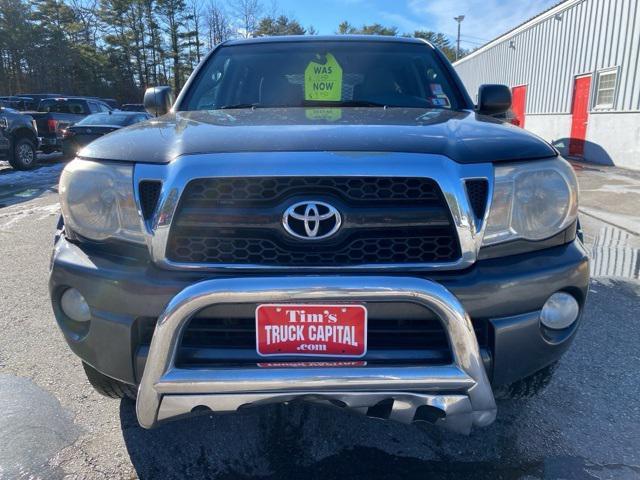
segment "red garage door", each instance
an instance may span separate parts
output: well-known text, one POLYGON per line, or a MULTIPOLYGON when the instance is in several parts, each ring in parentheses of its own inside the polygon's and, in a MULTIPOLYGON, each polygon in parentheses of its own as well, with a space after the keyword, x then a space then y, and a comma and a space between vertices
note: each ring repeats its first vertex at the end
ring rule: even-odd
POLYGON ((512 110, 516 118, 517 122, 511 122, 523 128, 525 127, 526 99, 527 85, 523 85, 521 86, 517 86, 512 88, 512 110))
POLYGON ((589 103, 590 95, 591 75, 575 78, 572 111, 572 125, 570 138, 569 151, 569 155, 584 156, 584 146, 586 138, 588 119, 589 103))

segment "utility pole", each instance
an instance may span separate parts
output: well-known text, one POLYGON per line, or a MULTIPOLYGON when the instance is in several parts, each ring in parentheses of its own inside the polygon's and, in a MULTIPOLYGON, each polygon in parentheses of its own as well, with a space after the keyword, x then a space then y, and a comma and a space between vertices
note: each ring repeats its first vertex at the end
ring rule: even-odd
POLYGON ((457 36, 456 60, 458 60, 460 55, 460 42, 461 24, 465 17, 464 15, 460 15, 456 17, 454 17, 454 20, 458 23, 457 36))

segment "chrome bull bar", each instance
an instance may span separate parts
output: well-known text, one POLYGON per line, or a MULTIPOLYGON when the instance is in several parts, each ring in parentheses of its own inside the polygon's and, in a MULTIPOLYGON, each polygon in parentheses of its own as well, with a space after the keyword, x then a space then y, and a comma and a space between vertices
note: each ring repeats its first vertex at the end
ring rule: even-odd
POLYGON ((189 413, 198 407, 205 407, 217 412, 233 411, 245 406, 301 400, 331 403, 363 413, 386 400, 391 400, 393 405, 388 418, 408 423, 420 419, 420 406, 436 408, 442 415, 435 423, 466 434, 474 426, 486 426, 494 421, 497 412, 494 396, 483 365, 474 331, 469 318, 457 298, 442 285, 428 280, 410 277, 370 276, 289 276, 285 277, 256 277, 208 280, 189 286, 173 298, 157 322, 138 394, 136 407, 139 424, 149 429, 159 422, 189 413), (192 316, 205 307, 230 303, 340 302, 384 301, 417 303, 433 311, 442 323, 450 342, 453 362, 448 365, 420 365, 308 368, 227 368, 191 369, 177 368, 175 362, 183 330, 192 316))

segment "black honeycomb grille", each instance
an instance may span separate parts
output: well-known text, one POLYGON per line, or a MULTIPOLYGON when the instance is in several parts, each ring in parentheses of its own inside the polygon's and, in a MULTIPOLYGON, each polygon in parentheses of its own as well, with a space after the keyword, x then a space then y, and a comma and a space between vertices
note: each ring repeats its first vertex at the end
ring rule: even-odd
POLYGON ((476 217, 482 219, 484 216, 486 209, 488 197, 488 180, 483 179, 466 180, 466 188, 470 203, 476 217))
POLYGON ((331 194, 352 201, 391 201, 408 202, 415 201, 440 203, 440 189, 432 179, 417 178, 373 177, 274 177, 271 178, 239 178, 197 179, 190 182, 183 195, 184 201, 243 204, 255 202, 271 203, 283 198, 299 194, 306 195, 316 193, 331 194))
POLYGON ((192 180, 185 188, 172 223, 166 254, 169 260, 181 263, 244 265, 278 267, 334 267, 383 264, 416 264, 453 262, 461 256, 458 239, 446 203, 438 185, 432 179, 396 177, 254 177, 248 178, 213 178, 192 180), (341 230, 329 239, 310 242, 294 238, 285 231, 282 224, 283 213, 292 203, 307 199, 316 199, 332 203, 344 215, 341 230), (416 209, 421 212, 405 222, 407 213, 416 209))
POLYGON ((140 201, 143 217, 147 220, 151 218, 156 208, 160 194, 162 184, 158 181, 152 181, 146 180, 140 182, 139 187, 140 201))
POLYGON ((286 248, 269 239, 249 238, 217 238, 177 235, 173 237, 172 252, 172 260, 191 263, 236 263, 276 265, 289 267, 306 266, 350 266, 364 264, 445 262, 458 257, 458 248, 455 240, 445 228, 439 235, 431 230, 428 235, 416 237, 385 237, 356 239, 338 248, 330 246, 307 245, 303 248, 286 248))

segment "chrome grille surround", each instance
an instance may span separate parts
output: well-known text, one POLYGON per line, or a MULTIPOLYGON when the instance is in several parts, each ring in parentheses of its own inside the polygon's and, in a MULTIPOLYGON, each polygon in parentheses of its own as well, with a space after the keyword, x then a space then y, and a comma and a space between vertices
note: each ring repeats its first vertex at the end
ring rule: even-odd
POLYGON ((369 152, 243 152, 237 153, 199 154, 179 157, 169 164, 137 164, 134 173, 134 186, 138 207, 141 213, 139 185, 141 181, 154 180, 163 182, 159 202, 152 218, 146 221, 140 216, 146 235, 147 244, 154 262, 162 268, 175 270, 238 271, 319 271, 327 270, 354 271, 394 270, 409 271, 448 270, 464 269, 475 263, 480 246, 486 217, 490 209, 493 186, 493 167, 490 163, 462 165, 442 155, 407 153, 369 152), (171 226, 182 192, 191 180, 201 178, 267 177, 315 177, 422 177, 434 180, 441 189, 452 217, 460 245, 461 255, 455 262, 427 263, 382 263, 341 266, 277 266, 254 264, 192 263, 171 261, 166 256, 167 245, 171 226), (480 221, 476 219, 465 188, 465 181, 471 179, 487 179, 489 186, 485 218, 480 221))

